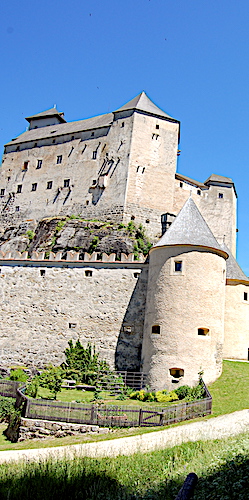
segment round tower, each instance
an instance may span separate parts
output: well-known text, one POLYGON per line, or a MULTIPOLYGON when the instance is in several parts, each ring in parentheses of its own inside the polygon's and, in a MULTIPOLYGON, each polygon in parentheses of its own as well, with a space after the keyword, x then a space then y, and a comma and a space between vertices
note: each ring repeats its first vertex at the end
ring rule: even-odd
POLYGON ((222 353, 224 337, 224 316, 226 261, 228 254, 221 248, 211 232, 192 199, 190 197, 168 230, 150 252, 149 272, 142 354, 143 372, 148 373, 148 383, 153 389, 160 390, 165 388, 171 390, 182 384, 194 385, 198 380, 198 373, 204 370, 204 379, 207 384, 218 378, 222 370, 222 353))
POLYGON ((224 337, 224 341, 223 358, 246 360, 249 361, 249 279, 244 273, 237 263, 230 250, 224 243, 222 247, 229 255, 227 262, 225 301, 225 314, 224 337))

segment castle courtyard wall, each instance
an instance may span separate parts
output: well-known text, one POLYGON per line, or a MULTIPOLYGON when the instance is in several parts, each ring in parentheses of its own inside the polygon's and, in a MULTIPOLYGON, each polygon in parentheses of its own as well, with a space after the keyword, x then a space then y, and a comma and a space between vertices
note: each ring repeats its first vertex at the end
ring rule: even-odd
POLYGON ((249 348, 249 286, 242 283, 237 283, 231 280, 226 287, 225 312, 225 329, 223 353, 224 358, 246 360, 248 360, 249 348))
POLYGON ((147 265, 139 263, 68 262, 30 261, 0 261, 0 290, 1 309, 0 314, 1 327, 0 338, 0 365, 6 367, 18 364, 26 366, 44 367, 50 363, 58 365, 64 360, 63 352, 71 338, 74 342, 78 339, 85 345, 89 342, 94 343, 101 357, 109 362, 111 367, 115 366, 119 369, 139 370, 147 281, 147 265))

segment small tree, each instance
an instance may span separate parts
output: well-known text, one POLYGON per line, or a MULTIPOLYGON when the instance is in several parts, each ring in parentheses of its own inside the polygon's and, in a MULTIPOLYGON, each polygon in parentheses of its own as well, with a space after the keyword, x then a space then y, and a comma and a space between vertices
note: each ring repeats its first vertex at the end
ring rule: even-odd
POLYGON ((73 375, 79 378, 77 379, 82 382, 87 384, 94 385, 99 377, 99 372, 104 371, 110 369, 106 361, 100 361, 98 352, 96 354, 95 346, 88 343, 86 349, 82 346, 79 340, 76 341, 75 345, 73 345, 73 341, 71 340, 68 342, 69 346, 65 351, 66 362, 61 365, 62 369, 64 370, 65 376, 73 375))
POLYGON ((55 400, 57 396, 57 393, 61 391, 62 381, 62 372, 61 368, 50 365, 47 368, 39 377, 39 385, 42 387, 48 388, 50 390, 54 397, 55 400))

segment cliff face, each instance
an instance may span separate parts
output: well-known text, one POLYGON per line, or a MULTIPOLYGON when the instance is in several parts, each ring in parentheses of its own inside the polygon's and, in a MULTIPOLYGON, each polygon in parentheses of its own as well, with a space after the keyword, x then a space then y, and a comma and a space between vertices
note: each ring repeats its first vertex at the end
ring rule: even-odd
POLYGON ((31 220, 23 222, 18 226, 12 226, 2 230, 0 238, 0 250, 4 252, 15 250, 22 252, 27 250, 31 256, 32 251, 58 252, 59 251, 65 252, 69 250, 74 250, 81 253, 87 252, 91 253, 95 251, 108 254, 115 253, 119 256, 123 253, 140 252, 146 254, 151 245, 145 235, 142 227, 137 228, 132 222, 125 226, 124 224, 106 223, 94 220, 85 220, 74 217, 55 217, 41 220, 37 223, 31 220))

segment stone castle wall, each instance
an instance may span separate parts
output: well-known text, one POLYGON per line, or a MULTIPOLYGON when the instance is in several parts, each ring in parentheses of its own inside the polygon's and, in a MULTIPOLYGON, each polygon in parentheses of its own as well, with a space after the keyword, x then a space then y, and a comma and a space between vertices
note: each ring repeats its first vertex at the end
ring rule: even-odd
POLYGON ((43 367, 51 363, 58 365, 64 360, 63 353, 70 339, 74 341, 78 339, 85 345, 89 342, 94 343, 101 357, 109 362, 111 366, 122 370, 127 369, 133 371, 139 370, 147 283, 147 264, 133 261, 134 256, 123 256, 123 261, 114 261, 115 256, 103 257, 103 261, 97 261, 97 254, 84 257, 93 260, 77 261, 78 254, 67 255, 72 260, 59 261, 60 255, 51 255, 50 261, 43 260, 44 255, 33 254, 32 259, 26 260, 16 260, 7 255, 0 262, 0 296, 1 304, 0 365, 6 367, 18 364, 29 366, 43 367))

